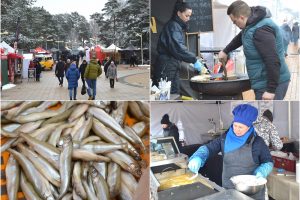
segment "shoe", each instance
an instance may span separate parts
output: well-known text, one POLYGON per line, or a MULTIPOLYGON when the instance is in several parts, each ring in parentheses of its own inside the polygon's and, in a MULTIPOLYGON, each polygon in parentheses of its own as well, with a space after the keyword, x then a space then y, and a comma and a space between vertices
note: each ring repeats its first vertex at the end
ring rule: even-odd
POLYGON ((73 100, 77 100, 75 97, 73 100))
POLYGON ((94 97, 90 100, 95 100, 95 97, 94 97))
POLYGON ((72 98, 69 99, 72 100, 72 98))
POLYGON ((92 100, 92 96, 89 96, 88 100, 92 100))

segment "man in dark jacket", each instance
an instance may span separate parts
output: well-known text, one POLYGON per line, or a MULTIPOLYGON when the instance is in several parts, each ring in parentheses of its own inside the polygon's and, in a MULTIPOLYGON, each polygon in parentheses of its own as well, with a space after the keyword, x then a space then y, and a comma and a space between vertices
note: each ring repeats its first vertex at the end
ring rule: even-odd
POLYGON ((201 65, 194 54, 188 51, 187 47, 185 46, 184 37, 183 31, 186 31, 187 27, 187 23, 192 15, 192 11, 191 6, 183 2, 179 3, 179 2, 175 4, 175 6, 172 17, 164 27, 159 37, 158 44, 157 43, 158 58, 154 65, 153 84, 159 87, 159 82, 161 78, 165 79, 166 78, 171 81, 171 94, 180 94, 180 90, 179 73, 181 62, 182 61, 189 63, 194 63, 194 67, 197 71, 201 71, 201 65))
POLYGON ((258 6, 250 8, 244 1, 236 1, 227 8, 227 13, 235 25, 243 30, 228 44, 224 50, 219 53, 219 59, 223 60, 227 60, 227 54, 243 45, 244 52, 246 59, 246 66, 252 89, 254 90, 256 100, 283 100, 287 91, 290 80, 290 73, 287 65, 285 61, 285 55, 282 39, 282 35, 280 29, 270 18, 271 15, 265 7, 258 6))
POLYGON ((85 88, 85 80, 84 76, 85 70, 87 66, 87 64, 86 60, 83 60, 82 64, 80 66, 79 71, 81 75, 81 79, 84 86, 85 88))
POLYGON ((56 65, 55 71, 55 75, 56 75, 59 81, 59 84, 62 88, 63 84, 63 80, 65 71, 65 64, 63 60, 61 58, 58 63, 56 65))
POLYGON ((182 147, 180 142, 179 141, 179 134, 177 126, 169 120, 169 116, 170 115, 166 114, 162 117, 161 122, 163 130, 164 137, 174 137, 174 139, 179 149, 179 151, 181 151, 181 147, 182 147))

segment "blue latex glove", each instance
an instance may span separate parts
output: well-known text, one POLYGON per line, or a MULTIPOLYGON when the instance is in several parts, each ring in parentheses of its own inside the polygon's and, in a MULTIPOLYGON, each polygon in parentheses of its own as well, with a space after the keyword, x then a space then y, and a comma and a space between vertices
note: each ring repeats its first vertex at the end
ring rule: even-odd
POLYGON ((202 162, 201 158, 199 157, 195 157, 189 161, 188 166, 189 170, 193 172, 194 173, 198 173, 199 170, 201 166, 202 162))
POLYGON ((273 167, 273 163, 271 162, 266 162, 268 163, 264 163, 257 167, 255 171, 254 170, 254 174, 258 177, 261 177, 266 178, 272 171, 273 167))
POLYGON ((264 177, 262 173, 261 172, 257 172, 256 175, 257 178, 263 178, 264 177))
POLYGON ((198 59, 195 64, 194 62, 194 70, 195 68, 198 72, 202 72, 201 71, 203 67, 203 65, 198 59))

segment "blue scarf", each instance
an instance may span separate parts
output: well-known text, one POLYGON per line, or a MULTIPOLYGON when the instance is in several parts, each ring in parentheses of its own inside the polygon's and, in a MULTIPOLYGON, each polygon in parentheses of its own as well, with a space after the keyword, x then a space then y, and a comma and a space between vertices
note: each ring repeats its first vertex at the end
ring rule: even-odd
POLYGON ((245 144, 248 138, 253 131, 254 129, 252 125, 247 132, 242 136, 238 136, 234 133, 233 128, 232 126, 231 126, 227 133, 225 140, 224 150, 224 154, 225 153, 235 150, 239 148, 245 144))

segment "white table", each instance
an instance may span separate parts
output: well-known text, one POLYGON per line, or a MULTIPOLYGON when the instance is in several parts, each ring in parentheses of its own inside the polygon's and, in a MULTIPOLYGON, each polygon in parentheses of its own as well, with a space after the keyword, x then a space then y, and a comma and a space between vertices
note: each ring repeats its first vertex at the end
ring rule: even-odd
POLYGON ((277 168, 274 168, 272 172, 267 178, 268 182, 267 181, 268 195, 276 200, 299 200, 299 183, 296 182, 296 177, 294 172, 285 171, 285 174, 290 175, 290 176, 277 175, 277 168))

